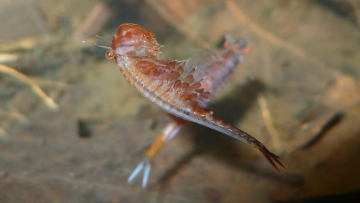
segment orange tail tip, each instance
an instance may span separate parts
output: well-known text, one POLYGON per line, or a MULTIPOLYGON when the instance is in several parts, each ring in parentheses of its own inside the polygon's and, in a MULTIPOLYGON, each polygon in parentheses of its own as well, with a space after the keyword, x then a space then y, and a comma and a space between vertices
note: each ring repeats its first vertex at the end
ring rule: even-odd
POLYGON ((243 53, 245 54, 249 54, 250 52, 250 48, 246 47, 243 49, 243 53))
POLYGON ((223 48, 228 48, 230 46, 230 42, 229 41, 225 41, 223 46, 225 47, 223 48))

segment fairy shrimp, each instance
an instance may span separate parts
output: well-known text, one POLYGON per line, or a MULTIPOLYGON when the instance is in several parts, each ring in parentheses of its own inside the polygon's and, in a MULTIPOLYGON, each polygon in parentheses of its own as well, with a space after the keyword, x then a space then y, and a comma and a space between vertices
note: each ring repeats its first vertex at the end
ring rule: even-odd
POLYGON ((225 44, 223 51, 213 51, 199 63, 192 63, 188 60, 167 60, 159 59, 161 46, 156 40, 155 36, 151 31, 136 24, 128 23, 120 26, 113 38, 111 46, 107 49, 106 56, 107 59, 115 59, 120 71, 129 82, 133 86, 145 97, 172 115, 172 119, 156 139, 146 154, 146 158, 139 164, 129 178, 127 182, 131 182, 143 169, 144 173, 142 187, 145 189, 150 172, 151 166, 151 161, 163 146, 169 141, 178 133, 182 126, 188 122, 194 122, 212 129, 252 145, 260 151, 274 168, 278 170, 277 164, 284 168, 286 167, 279 161, 279 157, 271 152, 259 141, 247 133, 214 116, 212 111, 206 108, 211 98, 222 86, 237 66, 243 59, 243 55, 248 52, 245 41, 241 39, 235 40, 229 37, 225 44), (184 70, 190 70, 188 73, 184 70))

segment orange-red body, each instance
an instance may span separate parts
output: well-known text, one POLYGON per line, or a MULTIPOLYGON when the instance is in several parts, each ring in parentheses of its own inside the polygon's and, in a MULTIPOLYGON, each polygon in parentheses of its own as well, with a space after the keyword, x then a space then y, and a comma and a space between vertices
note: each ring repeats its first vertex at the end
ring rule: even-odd
MULTIPOLYGON (((181 61, 177 60, 165 60, 159 59, 161 45, 158 44, 153 33, 137 24, 122 24, 118 30, 112 41, 111 49, 107 51, 106 55, 108 59, 115 58, 117 64, 121 72, 128 81, 144 96, 171 114, 182 119, 200 124, 250 144, 259 149, 271 164, 277 169, 276 163, 283 167, 277 156, 270 152, 263 144, 247 133, 213 116, 212 111, 206 108, 211 96, 219 89, 233 71, 238 63, 241 62, 244 53, 248 51, 243 41, 237 41, 231 44, 227 44, 228 48, 220 52, 215 52, 211 54, 200 63, 193 64, 186 60, 181 61)), ((164 144, 161 140, 152 146, 161 146, 164 144)), ((157 154, 152 151, 151 154, 157 154)))

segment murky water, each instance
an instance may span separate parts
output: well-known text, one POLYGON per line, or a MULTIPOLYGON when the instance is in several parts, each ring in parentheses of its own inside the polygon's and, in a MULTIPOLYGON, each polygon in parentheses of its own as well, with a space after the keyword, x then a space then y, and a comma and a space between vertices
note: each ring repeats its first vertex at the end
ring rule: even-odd
POLYGON ((350 199, 358 194, 360 178, 357 171, 360 166, 358 151, 359 141, 360 97, 359 78, 360 52, 359 1, 318 0, 314 1, 256 1, 178 0, 71 1, 35 0, 29 1, 1 0, 0 8, 0 92, 0 202, 244 202, 263 202, 287 200, 317 201, 316 197, 350 199), (127 185, 127 178, 142 159, 146 150, 167 123, 166 113, 143 97, 124 79, 114 61, 105 59, 105 49, 81 41, 86 41, 108 46, 119 25, 128 22, 137 23, 154 32, 162 48, 162 58, 182 59, 199 58, 197 49, 221 46, 224 34, 245 37, 251 50, 210 107, 217 116, 248 132, 260 140, 279 156, 287 167, 286 174, 275 171, 258 152, 252 148, 211 130, 192 124, 181 130, 178 136, 161 151, 154 161, 148 188, 142 191, 140 178, 127 185), (37 84, 46 95, 33 91, 37 84), (49 104, 49 97, 57 104, 49 104))

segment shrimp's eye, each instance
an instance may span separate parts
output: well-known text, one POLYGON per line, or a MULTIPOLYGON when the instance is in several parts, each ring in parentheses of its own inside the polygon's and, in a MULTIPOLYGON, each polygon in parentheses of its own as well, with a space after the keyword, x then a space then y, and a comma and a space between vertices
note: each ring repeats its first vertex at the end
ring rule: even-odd
POLYGON ((113 50, 107 50, 105 54, 106 58, 109 59, 113 59, 114 58, 114 54, 113 50))

